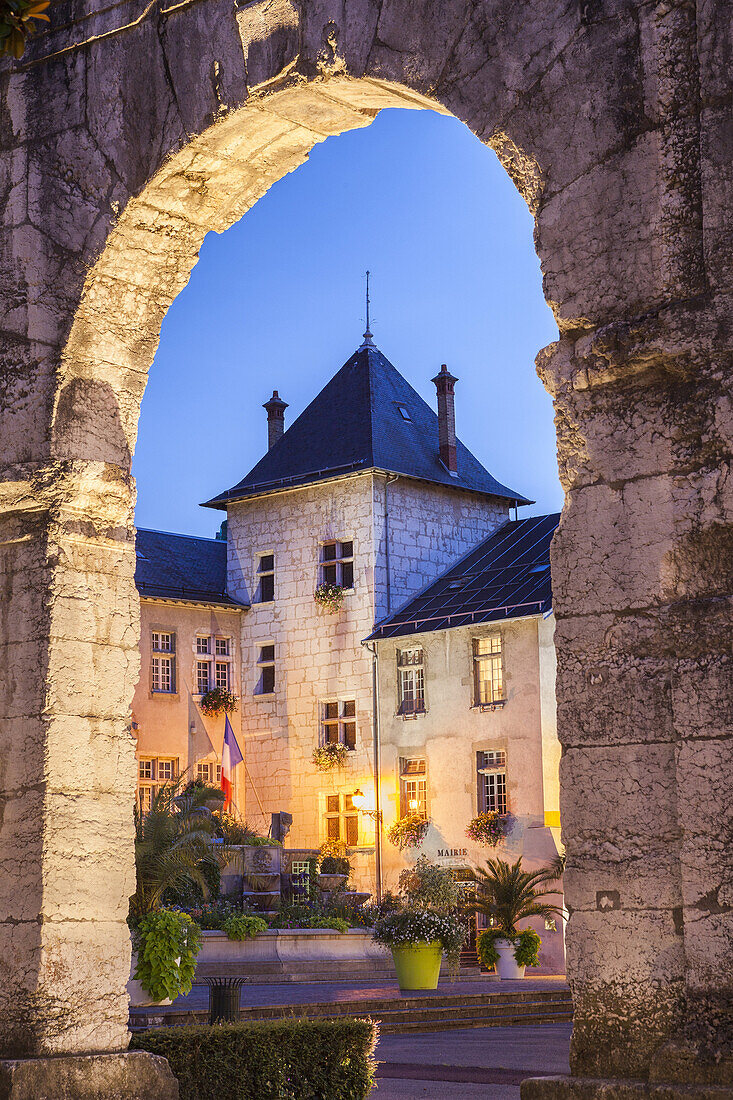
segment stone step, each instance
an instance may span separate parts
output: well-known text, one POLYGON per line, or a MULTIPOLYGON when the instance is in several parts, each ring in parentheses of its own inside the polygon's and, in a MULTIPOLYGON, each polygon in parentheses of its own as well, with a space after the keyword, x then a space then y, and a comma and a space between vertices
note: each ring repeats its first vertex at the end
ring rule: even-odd
POLYGON ((481 1018, 464 1018, 453 1016, 443 1018, 437 1017, 426 1020, 395 1023, 385 1020, 379 1022, 380 1032, 384 1034, 439 1031, 454 1029, 467 1029, 487 1027, 527 1026, 533 1024, 566 1023, 572 1022, 572 1010, 564 1012, 546 1012, 502 1017, 488 1016, 481 1018))

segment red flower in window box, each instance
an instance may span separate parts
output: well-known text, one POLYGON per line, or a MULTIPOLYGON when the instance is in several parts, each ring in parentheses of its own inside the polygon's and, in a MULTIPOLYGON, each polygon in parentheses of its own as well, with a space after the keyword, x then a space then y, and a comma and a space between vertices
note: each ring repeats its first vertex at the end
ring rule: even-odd
POLYGON ((238 700, 236 695, 224 688, 217 687, 210 690, 203 695, 199 704, 202 711, 207 717, 215 717, 223 713, 230 713, 237 709, 238 700))
POLYGON ((477 843, 494 847, 505 835, 505 821, 496 811, 484 811, 471 820, 465 831, 467 837, 477 843))
POLYGON ((348 749, 344 743, 329 742, 321 746, 315 747, 312 757, 313 762, 320 771, 330 771, 344 766, 348 757, 348 749))

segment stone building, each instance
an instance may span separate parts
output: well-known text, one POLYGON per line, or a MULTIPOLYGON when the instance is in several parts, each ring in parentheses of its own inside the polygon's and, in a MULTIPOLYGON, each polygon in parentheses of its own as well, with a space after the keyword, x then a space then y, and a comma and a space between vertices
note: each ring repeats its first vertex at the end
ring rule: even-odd
MULTIPOLYGON (((547 865, 560 850, 559 773, 560 748, 556 727, 554 630, 549 553, 559 514, 506 522, 376 628, 372 635, 377 657, 381 788, 379 800, 385 827, 412 811, 430 822, 421 850, 435 862, 452 868, 470 893, 476 870, 490 855, 513 863, 520 855, 528 871, 547 865), (486 810, 505 815, 506 831, 494 850, 469 839, 465 830, 472 818, 486 810)), ((540 972, 558 973, 564 970, 563 926, 559 917, 546 927, 544 921, 533 922, 543 941, 540 972)), ((381 858, 384 881, 392 885, 408 861, 392 843, 384 843, 381 858)))
MULTIPOLYGON (((269 450, 242 481, 207 504, 226 511, 226 541, 194 539, 145 531, 139 532, 137 581, 142 600, 142 674, 133 705, 138 738, 138 798, 145 806, 156 783, 179 771, 217 781, 224 719, 207 719, 200 710, 202 692, 217 683, 240 696, 235 721, 245 758, 235 778, 235 805, 252 824, 266 831, 272 811, 285 810, 294 818, 288 842, 298 848, 319 848, 327 839, 347 844, 360 886, 376 889, 375 817, 353 803, 355 791, 376 793, 375 722, 372 648, 364 643, 379 622, 399 623, 402 607, 449 569, 485 551, 493 532, 504 532, 512 508, 527 501, 497 482, 455 436, 454 378, 444 365, 436 377, 438 416, 373 345, 368 332, 362 345, 286 432, 283 401, 276 392, 267 404, 269 450), (324 773, 312 759, 317 746, 336 741, 346 746, 346 764, 324 773), (337 613, 315 601, 314 592, 323 581, 337 584, 345 594, 337 613)), ((552 626, 525 618, 505 630, 508 684, 515 685, 506 714, 492 719, 502 725, 499 741, 514 754, 526 741, 525 782, 511 785, 514 847, 524 851, 523 829, 544 824, 542 733, 539 712, 539 636, 552 661, 552 626)), ((438 662, 431 659, 425 689, 436 701, 408 727, 422 733, 434 759, 452 741, 451 708, 466 674, 456 652, 437 683, 438 662)), ((469 819, 470 801, 452 801, 448 787, 435 795, 432 815, 446 836, 432 829, 429 844, 451 848, 457 814, 469 819), (453 808, 446 817, 440 801, 453 808)), ((394 764, 407 724, 385 708, 381 716, 385 729, 380 785, 394 793, 394 764)), ((470 762, 493 721, 479 707, 462 727, 460 755, 470 762)), ((382 882, 394 888, 401 863, 383 842, 382 882)), ((553 741, 549 799, 557 818, 557 753, 553 741)), ((554 687, 549 676, 544 729, 554 731, 554 687)), ((543 569, 556 517, 541 524, 543 569)), ((383 805, 385 829, 400 810, 395 794, 383 805)), ((395 691, 382 661, 382 700, 395 691)), ((431 634, 423 653, 435 645, 439 634, 431 634)))

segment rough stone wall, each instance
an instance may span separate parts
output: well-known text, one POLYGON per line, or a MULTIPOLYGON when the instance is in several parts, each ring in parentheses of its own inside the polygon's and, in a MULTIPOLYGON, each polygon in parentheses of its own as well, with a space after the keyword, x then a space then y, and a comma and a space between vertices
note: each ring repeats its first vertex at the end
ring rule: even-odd
POLYGON ((539 359, 540 373, 555 399, 560 459, 567 499, 554 557, 564 826, 568 849, 569 967, 576 1004, 574 1072, 723 1080, 730 1051, 730 946, 733 911, 730 894, 730 602, 731 303, 733 172, 731 25, 725 0, 538 1, 530 7, 505 0, 261 0, 236 10, 222 0, 152 8, 141 0, 96 11, 91 0, 58 0, 51 21, 18 63, 3 60, 0 81, 2 239, 0 243, 2 513, 4 682, 2 690, 3 802, 0 842, 8 870, 0 885, 2 936, 14 938, 0 986, 0 1028, 7 1049, 114 1049, 124 1041, 125 896, 130 887, 132 752, 126 728, 137 660, 129 466, 142 390, 166 309, 187 280, 205 232, 225 229, 326 135, 367 124, 381 106, 435 106, 453 113, 496 151, 533 211, 546 293, 562 338, 539 359), (84 729, 99 783, 80 782, 69 760, 84 729), (76 843, 61 851, 69 789, 74 790, 76 843), (105 778, 110 759, 120 762, 119 782, 105 778))
MULTIPOLYGON (((323 841, 323 815, 325 794, 352 794, 357 787, 373 786, 372 689, 371 655, 359 644, 372 630, 374 599, 374 557, 371 473, 249 500, 229 506, 227 527, 229 593, 254 602, 242 620, 242 692, 240 708, 244 751, 251 782, 245 783, 245 815, 253 824, 269 826, 269 813, 285 809, 294 816, 288 847, 318 847, 323 841), (357 746, 344 768, 324 775, 310 759, 319 741, 320 702, 333 699, 355 699, 357 715, 357 746), (318 580, 321 542, 331 540, 354 541, 354 591, 346 595, 340 612, 333 614, 315 604, 314 593, 318 580), (275 553, 275 601, 262 604, 255 602, 257 558, 260 553, 275 553), (275 693, 257 694, 259 649, 263 644, 275 644, 275 693)), ((365 854, 360 870, 374 872, 365 854)))
POLYGON ((395 611, 440 574, 450 564, 474 547, 509 517, 509 504, 504 500, 455 490, 410 479, 374 476, 374 508, 376 559, 376 622, 395 611), (385 493, 388 518, 385 522, 385 493))

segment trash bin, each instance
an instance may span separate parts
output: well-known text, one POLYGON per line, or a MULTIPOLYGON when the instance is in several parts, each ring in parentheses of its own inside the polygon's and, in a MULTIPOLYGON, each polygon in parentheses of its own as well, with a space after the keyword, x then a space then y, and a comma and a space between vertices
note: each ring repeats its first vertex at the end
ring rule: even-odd
POLYGON ((203 980, 209 987, 209 1023, 238 1021, 240 1017, 239 1005, 241 988, 247 979, 240 977, 208 977, 203 980))

